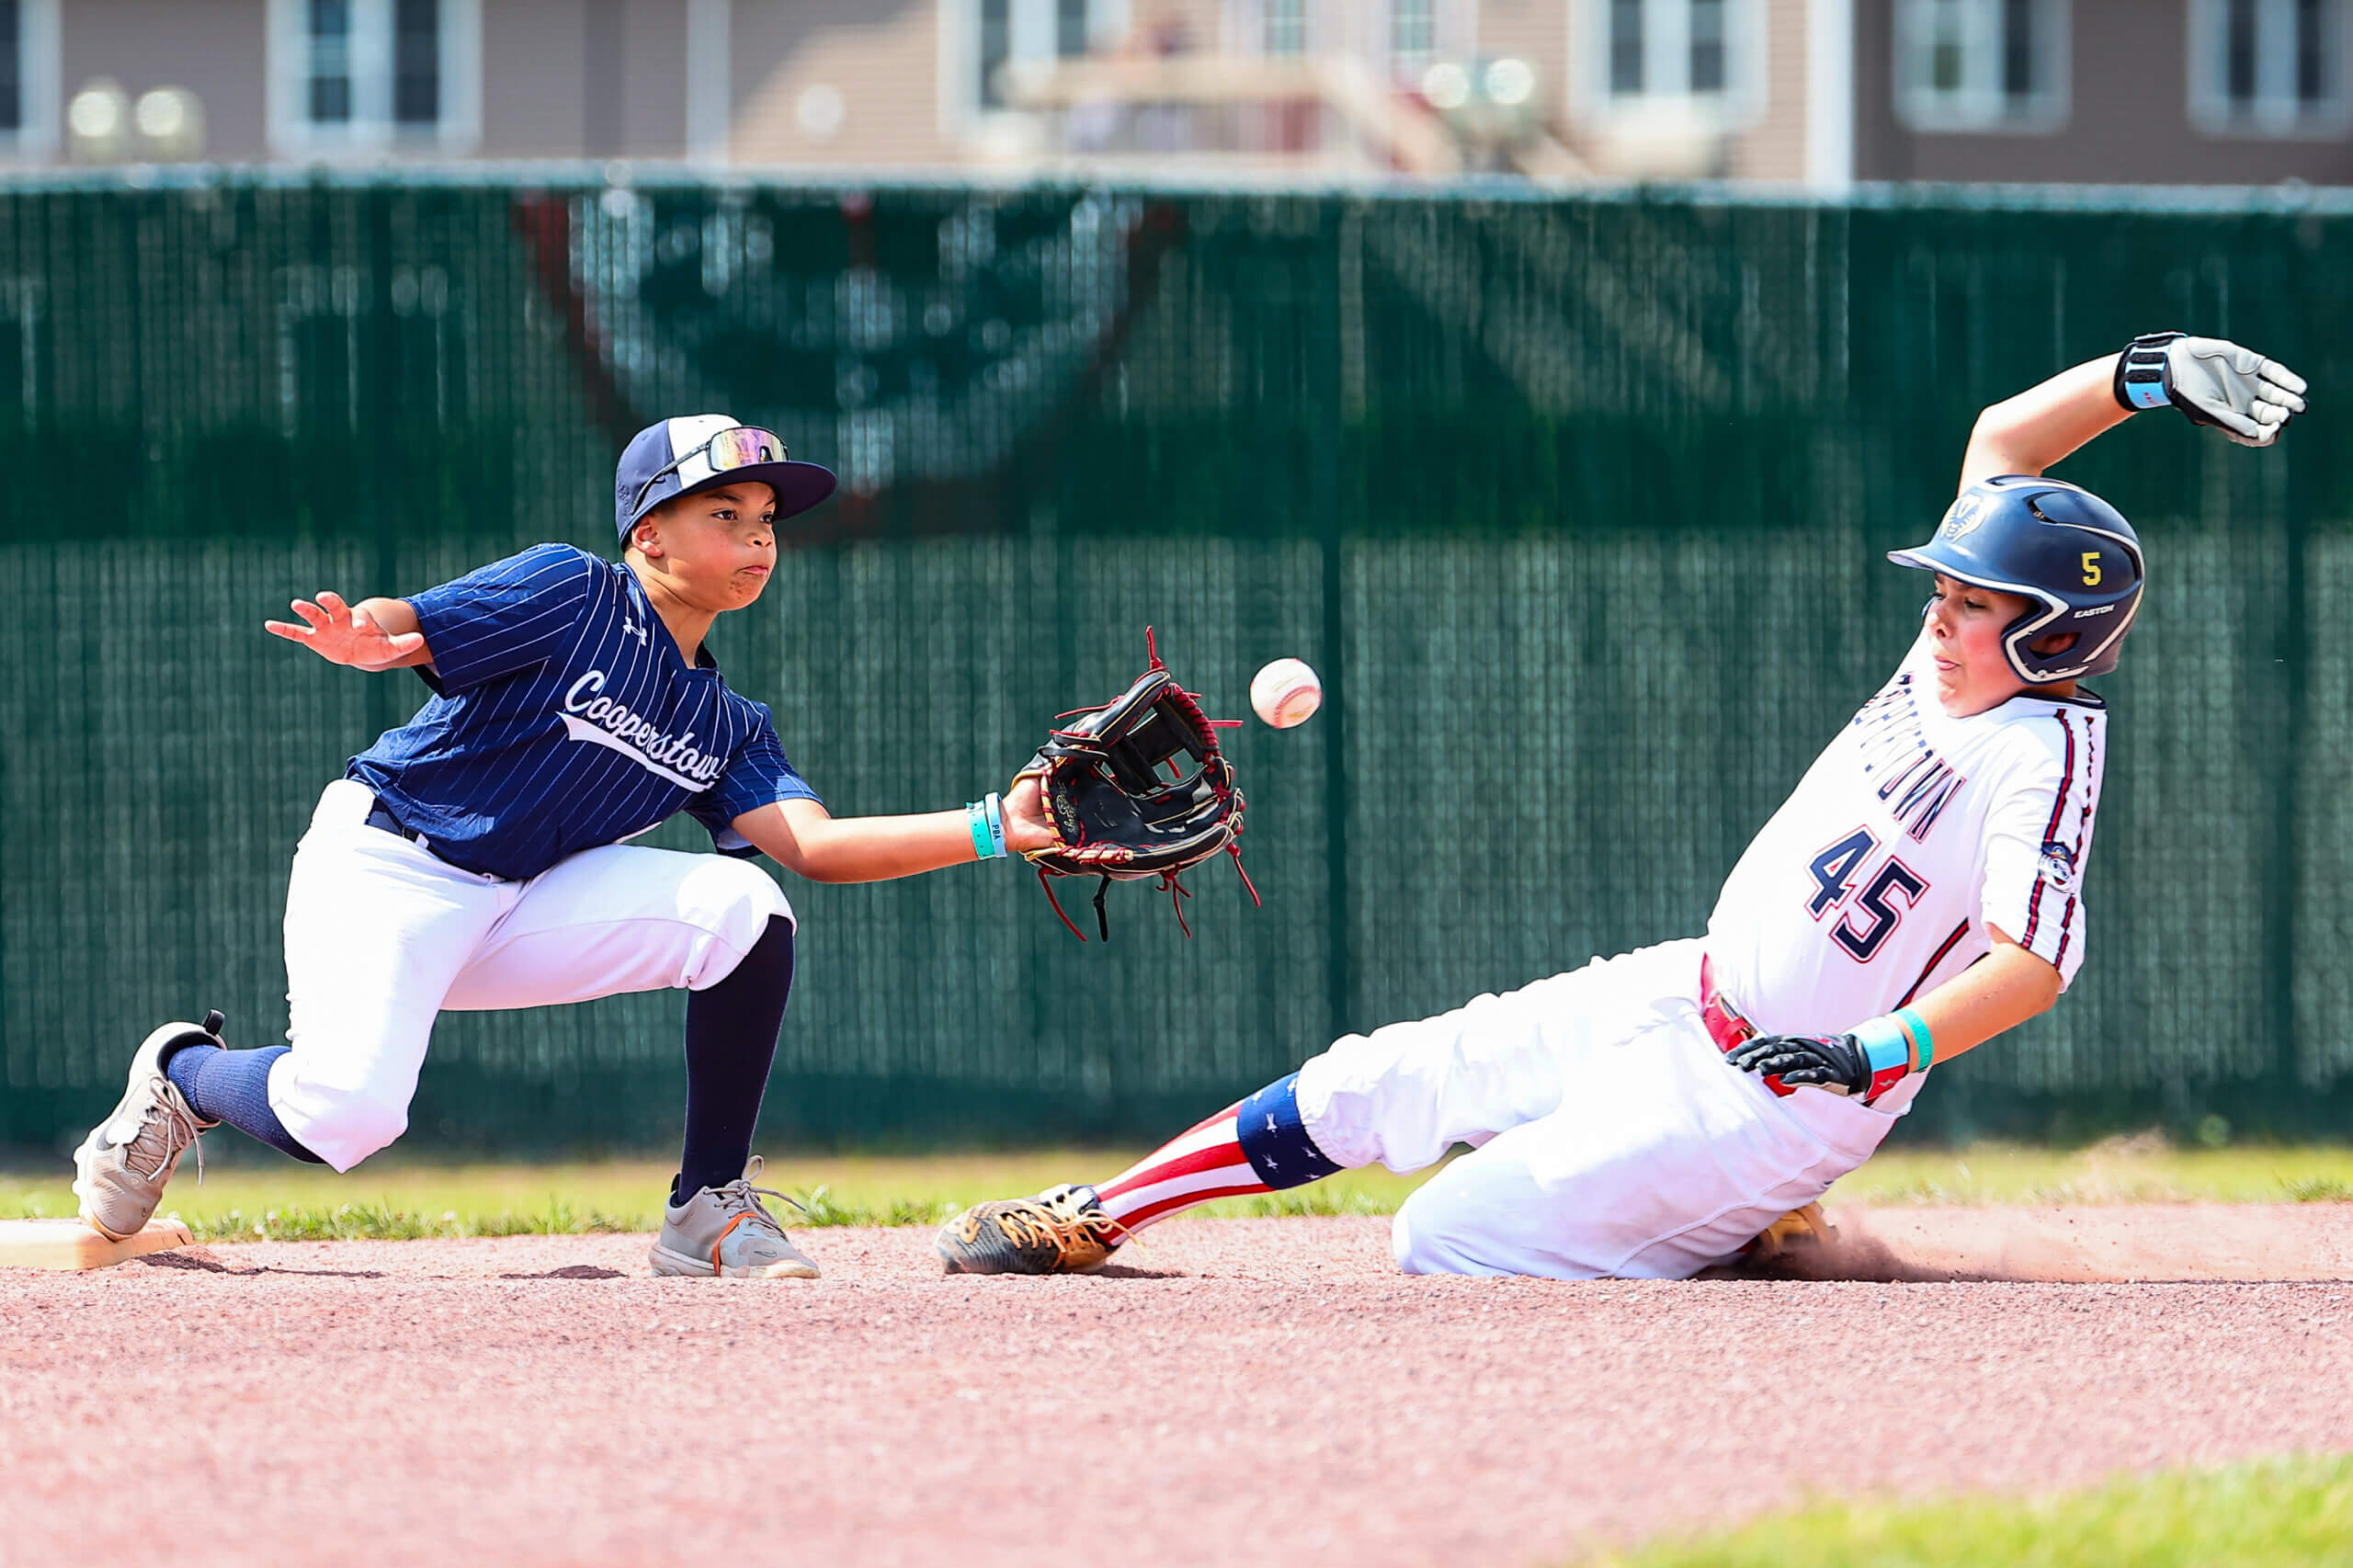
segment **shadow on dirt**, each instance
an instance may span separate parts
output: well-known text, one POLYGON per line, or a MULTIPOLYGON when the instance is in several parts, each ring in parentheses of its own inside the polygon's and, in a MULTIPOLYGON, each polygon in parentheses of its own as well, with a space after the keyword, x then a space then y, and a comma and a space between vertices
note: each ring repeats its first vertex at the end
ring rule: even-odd
POLYGON ((147 1255, 128 1260, 124 1267, 136 1266, 242 1277, 267 1275, 374 1279, 387 1278, 381 1270, 314 1269, 261 1266, 238 1267, 225 1263, 203 1247, 192 1247, 147 1255))

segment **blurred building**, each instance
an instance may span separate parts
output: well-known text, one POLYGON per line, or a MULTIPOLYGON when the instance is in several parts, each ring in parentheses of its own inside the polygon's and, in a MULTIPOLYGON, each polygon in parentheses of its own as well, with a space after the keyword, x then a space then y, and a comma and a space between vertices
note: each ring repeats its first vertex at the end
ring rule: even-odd
POLYGON ((1718 176, 1836 187, 1854 179, 2343 183, 2353 179, 2353 106, 2347 99, 2348 0, 0 0, 0 147, 20 165, 195 157, 232 162, 567 157, 872 168, 1089 169, 1221 178, 1513 170, 1540 178, 1718 176))

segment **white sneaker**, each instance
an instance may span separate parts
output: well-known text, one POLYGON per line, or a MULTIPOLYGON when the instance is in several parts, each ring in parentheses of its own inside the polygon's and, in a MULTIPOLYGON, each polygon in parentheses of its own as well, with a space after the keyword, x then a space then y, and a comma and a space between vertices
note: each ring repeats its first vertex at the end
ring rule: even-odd
POLYGON ((752 1185, 764 1162, 756 1154, 748 1165, 744 1177, 719 1188, 703 1188, 676 1207, 665 1206, 665 1221, 649 1257, 654 1273, 660 1276, 819 1278, 819 1267, 796 1248, 761 1200, 763 1195, 793 1201, 784 1194, 752 1185))
POLYGON ((157 1028, 142 1043, 131 1064, 125 1094, 108 1119, 93 1130, 75 1153, 74 1191, 83 1219, 108 1237, 120 1241, 139 1233, 152 1218, 181 1156, 218 1122, 199 1119, 181 1092, 171 1083, 161 1066, 168 1048, 224 1048, 219 1033, 225 1020, 221 1012, 209 1012, 202 1026, 177 1021, 157 1028))

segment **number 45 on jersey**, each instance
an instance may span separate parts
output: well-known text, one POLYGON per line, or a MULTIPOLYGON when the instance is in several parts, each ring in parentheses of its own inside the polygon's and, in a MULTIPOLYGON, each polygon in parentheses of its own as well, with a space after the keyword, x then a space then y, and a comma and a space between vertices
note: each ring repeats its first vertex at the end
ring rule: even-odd
POLYGON ((1930 884, 1891 853, 1866 880, 1862 869, 1879 848, 1879 840, 1868 829, 1859 827, 1822 851, 1809 865, 1817 890, 1808 903, 1808 913, 1818 922, 1841 906, 1847 906, 1828 935, 1860 964, 1872 961, 1899 926, 1904 911, 1915 905, 1930 884))

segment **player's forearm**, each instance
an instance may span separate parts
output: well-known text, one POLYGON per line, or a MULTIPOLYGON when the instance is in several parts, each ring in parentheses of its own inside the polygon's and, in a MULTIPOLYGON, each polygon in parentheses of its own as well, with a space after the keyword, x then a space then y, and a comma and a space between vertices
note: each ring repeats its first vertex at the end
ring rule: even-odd
POLYGON ((2039 474, 2097 437, 2131 416, 2115 397, 2114 380, 2118 356, 2111 354, 2078 365, 1982 412, 1972 430, 1961 470, 1961 488, 1998 474, 2039 474))
POLYGON ((813 881, 834 883, 869 882, 910 876, 976 860, 979 856, 967 811, 956 810, 910 815, 836 818, 803 815, 780 835, 746 830, 744 821, 737 824, 747 838, 792 872, 813 881))
POLYGON ((808 868, 801 873, 812 880, 831 882, 864 882, 904 877, 973 861, 979 858, 966 811, 961 809, 911 815, 829 820, 813 844, 803 844, 808 868))
POLYGON ((1743 1070, 1779 1079, 1788 1087, 1813 1087, 1872 1101, 1912 1074, 1948 1061, 2049 1008, 2060 992, 2059 973, 2052 965, 1995 931, 1993 953, 1912 1004, 1857 1023, 1844 1034, 1823 1036, 1756 1036, 1730 1053, 1731 1063, 1743 1070))
POLYGON ((2060 994, 2060 974, 2048 961, 2006 939, 1996 939, 1992 952, 1984 960, 1915 1001, 1910 1008, 1925 1021, 1931 1034, 1935 1063, 1942 1063, 2050 1009, 2060 994))

